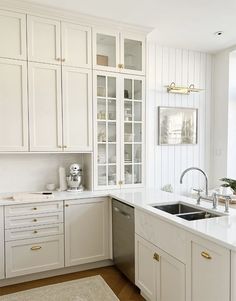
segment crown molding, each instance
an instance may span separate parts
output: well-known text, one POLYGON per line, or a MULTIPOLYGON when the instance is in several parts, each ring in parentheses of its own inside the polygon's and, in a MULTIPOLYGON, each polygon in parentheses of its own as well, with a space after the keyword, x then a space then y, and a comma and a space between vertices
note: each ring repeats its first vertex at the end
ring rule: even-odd
POLYGON ((63 21, 67 21, 74 22, 78 23, 82 25, 93 26, 102 26, 100 27, 108 26, 111 28, 121 31, 129 31, 137 33, 142 33, 146 35, 151 32, 154 28, 136 25, 120 22, 115 21, 107 18, 102 18, 88 15, 77 12, 72 11, 39 4, 32 3, 28 1, 24 0, 0 0, 0 8, 2 9, 15 11, 27 14, 33 14, 39 16, 47 17, 57 19, 63 21))

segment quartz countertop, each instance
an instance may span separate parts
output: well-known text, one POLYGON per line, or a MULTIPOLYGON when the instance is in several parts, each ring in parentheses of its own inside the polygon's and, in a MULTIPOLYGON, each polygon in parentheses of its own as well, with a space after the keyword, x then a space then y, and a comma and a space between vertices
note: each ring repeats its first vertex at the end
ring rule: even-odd
POLYGON ((222 214, 223 215, 219 217, 192 221, 188 221, 152 207, 151 204, 161 204, 181 202, 193 205, 197 207, 195 199, 152 189, 121 189, 117 190, 95 191, 85 191, 76 193, 68 192, 54 192, 54 199, 42 200, 36 199, 16 201, 11 198, 12 194, 0 194, 0 205, 8 205, 28 203, 73 200, 78 200, 78 202, 83 202, 83 199, 103 197, 110 197, 115 198, 135 208, 146 212, 194 234, 195 234, 219 244, 229 249, 236 251, 236 209, 230 208, 229 214, 224 214, 224 206, 220 204, 216 211, 212 209, 212 203, 207 201, 201 200, 201 204, 199 208, 204 208, 214 213, 215 212, 222 214))

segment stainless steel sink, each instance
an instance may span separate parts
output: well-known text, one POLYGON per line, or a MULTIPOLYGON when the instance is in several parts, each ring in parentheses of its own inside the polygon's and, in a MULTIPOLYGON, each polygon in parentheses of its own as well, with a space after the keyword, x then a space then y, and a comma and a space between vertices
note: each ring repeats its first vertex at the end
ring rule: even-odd
POLYGON ((176 204, 157 205, 153 205, 151 206, 155 208, 164 211, 168 213, 176 216, 189 221, 193 221, 195 220, 212 218, 221 216, 221 214, 213 213, 206 211, 202 209, 197 209, 194 207, 180 203, 174 203, 176 204))

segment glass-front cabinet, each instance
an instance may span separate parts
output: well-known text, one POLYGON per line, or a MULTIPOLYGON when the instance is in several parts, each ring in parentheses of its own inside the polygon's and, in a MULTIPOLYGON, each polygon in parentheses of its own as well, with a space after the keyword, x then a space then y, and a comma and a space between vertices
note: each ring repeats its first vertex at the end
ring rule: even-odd
POLYGON ((93 40, 94 46, 94 56, 93 63, 95 69, 108 71, 125 73, 139 75, 144 75, 145 55, 145 38, 142 36, 126 33, 128 34, 123 33, 115 32, 104 30, 94 30, 94 36, 93 40))
POLYGON ((94 75, 94 145, 94 174, 95 176, 94 181, 95 189, 116 188, 133 185, 143 185, 143 163, 144 145, 143 141, 144 127, 144 78, 136 76, 127 76, 109 72, 96 71, 94 75))
POLYGON ((122 83, 123 90, 122 111, 122 123, 121 144, 122 148, 121 153, 121 178, 125 185, 142 184, 143 182, 144 144, 143 135, 144 137, 144 80, 139 77, 128 77, 124 76, 122 83))

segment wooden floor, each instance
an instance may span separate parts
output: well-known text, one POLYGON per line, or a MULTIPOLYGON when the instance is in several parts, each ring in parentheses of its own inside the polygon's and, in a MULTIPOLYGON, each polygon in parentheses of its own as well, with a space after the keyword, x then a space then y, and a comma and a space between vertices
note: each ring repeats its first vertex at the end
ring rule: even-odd
POLYGON ((0 296, 3 295, 13 293, 20 291, 57 283, 73 280, 96 275, 101 275, 113 291, 121 301, 144 301, 144 299, 140 296, 139 291, 133 284, 128 281, 126 277, 121 274, 115 267, 105 267, 103 268, 95 269, 86 271, 73 273, 71 274, 58 276, 39 280, 23 283, 5 287, 0 288, 0 296))

